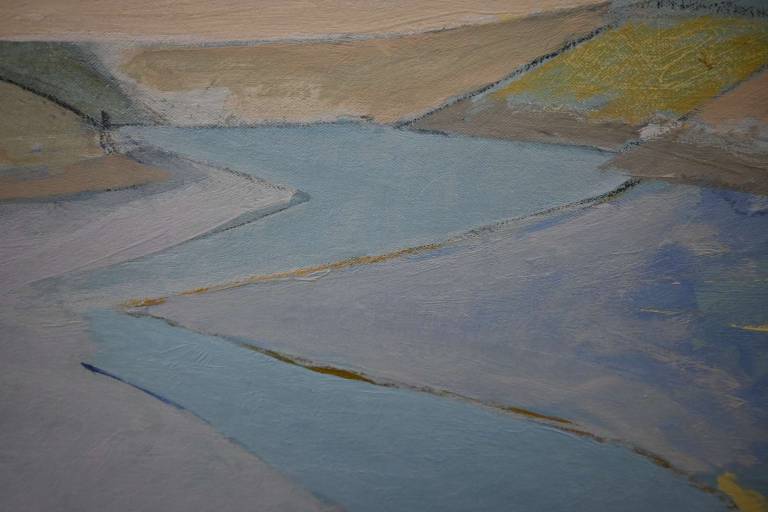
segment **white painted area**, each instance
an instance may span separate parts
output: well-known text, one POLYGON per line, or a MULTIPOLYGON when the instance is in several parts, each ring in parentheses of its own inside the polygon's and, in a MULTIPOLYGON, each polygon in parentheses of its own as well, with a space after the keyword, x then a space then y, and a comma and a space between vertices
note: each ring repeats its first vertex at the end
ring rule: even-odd
POLYGON ((650 123, 639 130, 639 135, 641 140, 644 141, 652 140, 660 137, 682 126, 681 122, 677 120, 673 120, 673 121, 657 123, 650 123))

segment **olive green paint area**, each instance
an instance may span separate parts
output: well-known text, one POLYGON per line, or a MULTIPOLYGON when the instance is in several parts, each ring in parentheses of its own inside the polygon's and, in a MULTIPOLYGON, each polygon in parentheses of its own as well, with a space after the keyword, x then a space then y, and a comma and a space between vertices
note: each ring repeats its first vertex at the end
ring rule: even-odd
POLYGON ((128 96, 109 73, 102 69, 95 54, 83 46, 77 44, 52 42, 20 42, 0 41, 0 79, 10 82, 52 99, 93 120, 101 121, 101 111, 107 112, 113 124, 152 124, 158 120, 157 116, 128 96))

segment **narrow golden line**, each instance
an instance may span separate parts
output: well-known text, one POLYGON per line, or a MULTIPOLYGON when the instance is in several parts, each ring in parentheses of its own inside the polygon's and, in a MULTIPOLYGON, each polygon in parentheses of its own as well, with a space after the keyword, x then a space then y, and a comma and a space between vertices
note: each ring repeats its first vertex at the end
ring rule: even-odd
POLYGON ((166 297, 159 297, 157 298, 134 299, 124 302, 123 305, 124 307, 133 308, 154 306, 162 304, 166 302, 166 297))
MULTIPOLYGON (((196 288, 187 290, 177 293, 178 296, 191 296, 237 288, 257 283, 301 277, 307 277, 320 272, 340 270, 356 266, 376 264, 404 256, 429 252, 441 248, 453 241, 449 240, 445 242, 427 244, 398 250, 380 255, 354 257, 330 263, 301 268, 293 270, 275 273, 255 275, 247 278, 222 284, 196 288)), ((169 296, 161 296, 152 298, 134 299, 123 302, 120 306, 124 308, 138 308, 159 305, 166 302, 169 296)))
POLYGON ((572 424, 573 422, 569 420, 559 417, 546 415, 529 410, 518 407, 512 406, 494 406, 497 408, 519 415, 526 416, 530 418, 538 419, 543 420, 552 421, 565 424, 572 424))
POLYGON ((362 373, 324 365, 318 365, 312 364, 299 358, 290 356, 277 351, 266 349, 247 343, 242 342, 237 344, 249 350, 260 353, 284 363, 304 368, 317 373, 329 375, 348 380, 352 380, 364 382, 375 385, 379 385, 374 381, 362 373))
POLYGON ((306 277, 319 272, 344 269, 356 266, 381 263, 398 257, 427 252, 441 248, 446 243, 433 243, 399 250, 379 255, 354 257, 327 264, 306 267, 294 270, 269 274, 257 275, 240 280, 213 286, 198 288, 181 292, 178 295, 186 296, 225 290, 262 282, 298 277, 306 277))
POLYGON ((170 319, 145 312, 130 312, 129 315, 139 318, 144 317, 162 321, 171 326, 204 335, 217 337, 244 348, 267 356, 281 362, 303 368, 307 370, 348 380, 359 381, 375 386, 416 391, 450 399, 458 400, 510 414, 523 417, 535 422, 568 434, 574 435, 600 443, 622 446, 660 467, 686 477, 689 484, 704 492, 715 495, 731 504, 732 499, 722 491, 696 479, 689 473, 677 467, 669 460, 650 451, 619 439, 607 437, 581 429, 573 421, 559 417, 547 415, 519 407, 489 402, 459 394, 451 391, 424 386, 417 386, 400 382, 381 381, 360 372, 319 364, 303 358, 264 348, 237 338, 217 334, 207 333, 186 327, 170 319))
MULTIPOLYGON (((400 257, 433 251, 486 232, 493 231, 512 223, 549 215, 554 213, 587 207, 609 201, 623 194, 640 182, 636 177, 624 182, 615 189, 597 196, 584 199, 571 203, 550 208, 530 214, 497 222, 474 229, 440 242, 426 244, 394 251, 379 255, 354 257, 326 264, 322 264, 288 271, 266 274, 261 274, 238 280, 211 286, 195 288, 176 293, 179 296, 189 296, 231 289, 257 283, 301 277, 308 277, 318 273, 349 268, 354 266, 376 264, 400 257)), ((161 297, 128 300, 119 305, 124 308, 137 308, 163 304, 170 296, 159 296, 161 297)))
POLYGON ((768 324, 756 325, 743 325, 731 324, 731 327, 747 331, 754 332, 764 333, 768 333, 768 324))

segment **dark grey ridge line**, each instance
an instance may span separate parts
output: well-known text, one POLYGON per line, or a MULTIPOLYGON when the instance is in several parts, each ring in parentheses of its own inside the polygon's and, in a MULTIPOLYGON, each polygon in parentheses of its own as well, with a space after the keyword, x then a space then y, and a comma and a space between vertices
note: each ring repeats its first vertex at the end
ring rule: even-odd
POLYGON ((101 109, 101 119, 98 120, 81 111, 76 107, 55 96, 38 90, 33 87, 21 83, 17 81, 0 75, 0 82, 8 83, 47 100, 73 113, 90 125, 99 130, 99 145, 106 154, 118 152, 112 140, 111 133, 113 126, 110 121, 110 117, 107 111, 101 109))
POLYGON ((743 6, 734 1, 726 0, 707 1, 705 0, 644 0, 630 4, 622 9, 630 9, 634 8, 647 9, 665 9, 696 12, 699 11, 706 11, 718 14, 733 14, 748 17, 768 17, 768 10, 761 7, 749 6, 743 6))
MULTIPOLYGON (((373 116, 365 114, 360 116, 344 117, 330 121, 310 121, 302 122, 272 121, 253 123, 246 122, 223 125, 214 123, 193 125, 194 126, 160 125, 164 126, 186 128, 225 128, 280 127, 313 126, 318 125, 348 123, 373 124, 383 126, 392 126, 396 128, 406 128, 413 123, 438 111, 448 107, 462 100, 478 95, 547 61, 576 46, 591 39, 603 31, 613 27, 613 24, 607 24, 596 29, 584 36, 568 41, 559 49, 539 57, 515 70, 497 81, 485 85, 480 88, 451 98, 441 105, 426 112, 419 114, 412 118, 404 118, 393 123, 375 123, 373 116)), ((299 40, 290 39, 270 41, 236 41, 231 44, 218 42, 208 43, 196 43, 195 47, 249 46, 259 44, 265 44, 285 42, 296 43, 311 43, 355 41, 358 39, 350 39, 343 41, 328 39, 317 39, 299 40)), ((547 17, 564 13, 599 10, 609 6, 611 2, 604 2, 594 5, 563 9, 531 14, 519 19, 529 19, 547 17)), ((391 39, 413 35, 431 34, 451 31, 463 28, 484 25, 476 25, 468 24, 455 27, 430 30, 431 31, 397 34, 382 39, 391 39)), ((123 123, 114 125, 115 127, 134 126, 153 126, 143 123, 123 123)), ((168 44, 168 46, 189 47, 188 43, 168 44)), ((436 130, 435 134, 443 135, 445 134, 436 130)))
POLYGON ((513 139, 487 135, 482 135, 470 133, 464 133, 445 131, 433 128, 421 128, 410 126, 399 126, 394 129, 413 132, 418 134, 431 135, 452 138, 462 138, 490 140, 505 142, 513 142, 525 144, 535 144, 549 146, 559 146, 579 149, 597 152, 612 155, 621 151, 619 150, 582 143, 578 145, 560 141, 541 141, 535 140, 513 139))
MULTIPOLYGON (((360 33, 348 32, 336 34, 321 34, 316 36, 302 37, 278 37, 262 39, 207 40, 198 41, 194 40, 174 39, 174 36, 168 36, 164 39, 160 37, 153 39, 149 37, 136 40, 136 46, 145 48, 162 46, 166 48, 180 48, 193 46, 197 48, 242 47, 278 44, 320 44, 349 43, 376 40, 387 40, 448 32, 463 29, 505 23, 505 21, 493 21, 484 23, 476 23, 466 22, 454 26, 431 28, 433 29, 396 32, 370 33, 360 33)), ((611 0, 595 4, 579 5, 520 15, 516 20, 551 17, 567 13, 598 10, 610 6, 611 0)), ((72 42, 67 40, 55 40, 49 42, 63 43, 67 44, 72 42)))
POLYGON ((529 62, 519 67, 509 74, 502 78, 494 82, 481 87, 481 88, 462 94, 449 100, 442 105, 410 119, 407 118, 396 122, 392 125, 397 128, 408 128, 414 123, 459 102, 476 96, 486 92, 501 84, 518 76, 590 40, 607 30, 615 26, 610 23, 599 27, 584 36, 568 41, 560 48, 544 55, 540 56, 529 62))
POLYGON ((101 121, 95 119, 81 111, 76 107, 50 94, 39 91, 32 87, 6 77, 0 75, 0 82, 5 82, 11 84, 34 94, 52 102, 61 107, 75 114, 79 117, 93 126, 100 129, 103 128, 101 121))

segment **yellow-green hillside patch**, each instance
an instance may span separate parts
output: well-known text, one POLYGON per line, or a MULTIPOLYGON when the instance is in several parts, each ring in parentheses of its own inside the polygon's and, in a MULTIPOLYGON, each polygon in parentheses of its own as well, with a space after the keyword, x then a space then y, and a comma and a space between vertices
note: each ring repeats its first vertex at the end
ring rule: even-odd
POLYGON ((98 157, 103 154, 99 144, 99 133, 74 113, 42 97, 9 83, 0 82, 0 108, 2 112, 0 116, 0 169, 42 166, 56 166, 72 164, 86 158, 98 157))
POLYGON ((93 192, 125 188, 165 180, 168 175, 166 171, 142 164, 120 154, 105 154, 101 147, 98 130, 73 112, 43 97, 10 83, 0 82, 0 177, 0 201, 50 198, 74 195, 83 192, 93 192))
POLYGON ((704 16, 676 21, 649 20, 629 22, 594 39, 548 62, 494 93, 494 99, 514 103, 532 103, 546 109, 560 109, 584 112, 594 121, 619 120, 631 124, 640 124, 649 120, 655 113, 684 114, 736 83, 747 78, 768 61, 768 23, 759 20, 704 16))

